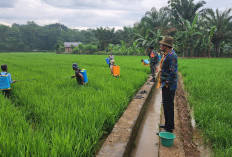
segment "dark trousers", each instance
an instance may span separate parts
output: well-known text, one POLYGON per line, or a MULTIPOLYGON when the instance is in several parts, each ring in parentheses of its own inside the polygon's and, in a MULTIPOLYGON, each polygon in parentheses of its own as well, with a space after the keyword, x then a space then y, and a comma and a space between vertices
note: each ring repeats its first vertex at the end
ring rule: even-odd
POLYGON ((172 132, 174 128, 174 104, 175 90, 170 90, 170 87, 166 88, 167 87, 163 87, 162 90, 163 107, 164 111, 165 123, 165 129, 170 132, 172 132))
POLYGON ((2 90, 2 92, 5 96, 5 97, 9 98, 10 96, 10 90, 2 90))
POLYGON ((150 66, 152 77, 155 78, 155 74, 156 68, 155 63, 150 62, 150 66))

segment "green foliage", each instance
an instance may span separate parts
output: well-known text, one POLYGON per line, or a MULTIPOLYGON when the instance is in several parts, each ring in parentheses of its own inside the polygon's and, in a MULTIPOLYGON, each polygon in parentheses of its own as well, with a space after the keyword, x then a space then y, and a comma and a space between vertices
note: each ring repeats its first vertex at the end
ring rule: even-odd
POLYGON ((105 61, 106 55, 68 55, 64 54, 58 55, 50 53, 0 53, 1 59, 0 64, 7 63, 13 79, 20 81, 12 85, 11 98, 6 100, 0 93, 0 152, 1 156, 93 156, 98 148, 101 136, 107 132, 109 133, 117 120, 124 111, 134 95, 145 82, 149 73, 149 68, 142 66, 140 61, 142 57, 134 56, 115 56, 116 64, 120 66, 120 77, 116 78, 112 76, 109 68, 105 61), (81 69, 86 68, 89 81, 84 87, 78 85, 75 79, 70 78, 74 73, 71 66, 75 61, 81 69))
POLYGON ((13 24, 11 27, 0 25, 0 52, 11 51, 19 51, 23 52, 28 51, 52 51, 58 40, 66 42, 80 42, 84 44, 84 48, 76 49, 75 53, 101 54, 107 51, 111 51, 109 44, 115 45, 113 50, 116 54, 121 54, 126 55, 135 54, 139 55, 143 54, 145 49, 151 44, 155 46, 156 51, 159 51, 159 42, 162 36, 170 36, 174 37, 174 48, 185 57, 231 57, 232 53, 228 48, 232 39, 232 21, 231 8, 222 11, 210 9, 205 9, 201 10, 205 3, 205 1, 194 2, 194 0, 169 0, 166 7, 164 7, 158 10, 154 7, 149 11, 146 12, 139 22, 135 23, 133 27, 125 27, 121 30, 115 30, 114 28, 102 27, 94 29, 82 30, 70 29, 60 23, 41 26, 38 25, 32 21, 28 21, 26 25, 13 24), (135 49, 134 42, 138 42, 135 49), (213 26, 215 29, 211 30, 213 26), (123 45, 121 41, 125 43, 123 45))
POLYGON ((172 15, 173 21, 172 21, 175 25, 180 26, 182 25, 182 20, 180 19, 184 19, 187 20, 191 23, 193 22, 196 15, 200 8, 203 7, 206 2, 204 1, 200 1, 195 4, 194 1, 195 0, 170 0, 168 1, 171 17, 172 15))
POLYGON ((232 8, 230 8, 223 11, 219 11, 217 8, 215 11, 212 9, 208 9, 204 12, 203 16, 206 22, 205 23, 206 26, 216 26, 217 28, 214 33, 211 40, 213 41, 211 42, 215 45, 216 55, 214 56, 220 57, 222 56, 222 52, 223 48, 221 43, 224 42, 231 43, 226 41, 231 41, 232 33, 232 8))
POLYGON ((136 42, 135 40, 131 46, 127 46, 125 42, 121 40, 121 44, 113 45, 114 44, 109 44, 108 48, 107 48, 109 52, 113 52, 114 54, 121 55, 143 55, 144 53, 144 48, 139 47, 137 46, 138 44, 137 40, 136 42))
POLYGON ((83 44, 79 44, 78 46, 74 48, 73 53, 76 54, 94 54, 97 50, 97 46, 96 45, 86 44, 88 45, 83 44))
POLYGON ((64 43, 62 41, 58 40, 54 47, 54 51, 55 50, 57 54, 63 53, 65 49, 64 47, 64 43))
POLYGON ((137 44, 137 47, 140 47, 138 46, 142 47, 147 48, 151 45, 154 45, 156 51, 160 50, 159 49, 159 41, 160 41, 162 36, 161 35, 162 32, 161 29, 156 30, 156 32, 152 31, 153 30, 148 29, 146 33, 146 36, 144 37, 138 34, 137 34, 135 42, 136 40, 137 44))
POLYGON ((189 56, 193 57, 194 53, 193 55, 194 47, 195 49, 199 42, 199 36, 203 35, 202 34, 199 30, 198 32, 198 13, 191 24, 189 21, 182 18, 181 19, 181 20, 183 24, 184 29, 183 31, 179 31, 176 35, 176 39, 178 42, 178 39, 180 43, 176 44, 180 47, 177 48, 180 49, 184 50, 183 53, 183 58, 185 55, 185 51, 191 50, 191 55, 189 56))
POLYGON ((82 47, 79 45, 83 45, 81 44, 78 45, 78 46, 73 49, 72 53, 75 54, 80 54, 80 50, 79 46, 82 47))
POLYGON ((218 155, 221 152, 225 153, 231 149, 232 141, 232 121, 231 117, 232 113, 231 109, 232 101, 231 92, 232 94, 232 83, 231 79, 232 71, 232 59, 179 59, 179 70, 184 78, 185 87, 189 94, 190 94, 189 99, 190 103, 194 110, 194 115, 196 122, 197 126, 202 129, 206 141, 210 141, 210 142, 218 155))

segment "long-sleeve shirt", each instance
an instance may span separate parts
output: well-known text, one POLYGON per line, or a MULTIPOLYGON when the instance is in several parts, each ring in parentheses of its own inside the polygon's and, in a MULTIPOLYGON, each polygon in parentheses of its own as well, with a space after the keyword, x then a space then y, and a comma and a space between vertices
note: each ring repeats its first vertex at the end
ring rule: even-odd
POLYGON ((109 57, 110 61, 113 60, 114 60, 114 55, 110 55, 109 57))
POLYGON ((159 61, 158 54, 158 53, 152 50, 150 51, 148 51, 148 55, 150 59, 150 64, 152 64, 157 65, 159 61), (152 54, 153 52, 153 56, 152 54))
POLYGON ((165 85, 169 85, 170 86, 170 90, 175 90, 177 89, 178 73, 178 62, 176 52, 175 54, 174 50, 171 50, 164 58, 162 63, 161 74, 161 85, 162 89, 165 85))
POLYGON ((1 75, 7 75, 9 79, 10 83, 14 83, 13 82, 11 78, 11 74, 6 72, 1 72, 1 75))

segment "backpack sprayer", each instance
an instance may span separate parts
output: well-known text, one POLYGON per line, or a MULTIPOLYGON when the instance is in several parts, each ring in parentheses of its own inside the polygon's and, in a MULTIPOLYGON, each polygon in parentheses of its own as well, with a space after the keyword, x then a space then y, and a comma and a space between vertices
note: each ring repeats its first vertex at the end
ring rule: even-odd
POLYGON ((11 89, 10 84, 9 76, 7 75, 0 75, 0 90, 10 90, 11 89))

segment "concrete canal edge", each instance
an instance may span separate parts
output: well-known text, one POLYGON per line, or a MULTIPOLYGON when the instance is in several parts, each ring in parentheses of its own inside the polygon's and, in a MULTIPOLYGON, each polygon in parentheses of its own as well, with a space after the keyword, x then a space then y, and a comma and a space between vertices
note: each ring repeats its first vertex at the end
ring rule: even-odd
POLYGON ((99 157, 118 157, 129 156, 133 146, 133 143, 137 135, 139 127, 141 123, 146 109, 146 105, 147 105, 154 90, 156 83, 154 83, 149 81, 153 78, 149 77, 147 81, 140 89, 136 94, 134 98, 130 103, 125 111, 121 117, 115 125, 109 136, 107 138, 96 156, 99 157))

